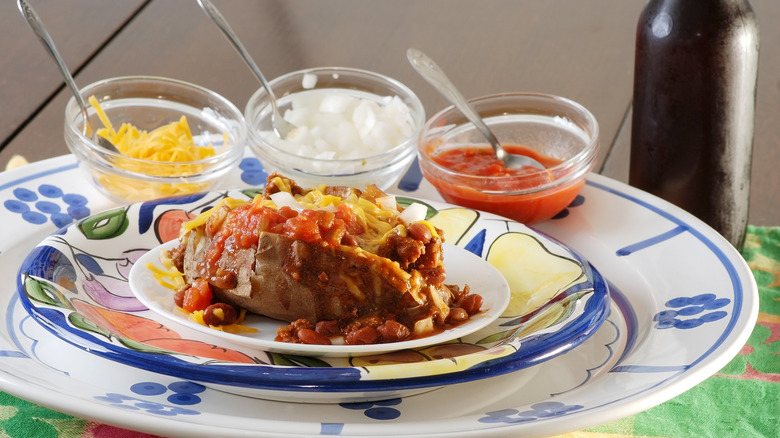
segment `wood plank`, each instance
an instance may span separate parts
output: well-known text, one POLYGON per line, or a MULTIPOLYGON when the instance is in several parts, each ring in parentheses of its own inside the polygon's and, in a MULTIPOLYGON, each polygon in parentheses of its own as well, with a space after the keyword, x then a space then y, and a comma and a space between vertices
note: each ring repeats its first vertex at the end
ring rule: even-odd
MULTIPOLYGON (((406 47, 418 47, 436 59, 467 97, 507 91, 534 91, 563 95, 585 104, 600 122, 602 151, 598 169, 609 176, 626 181, 630 124, 626 124, 632 93, 635 24, 645 0, 601 0, 590 2, 571 2, 564 0, 538 2, 447 0, 414 1, 334 0, 323 2, 307 0, 267 0, 252 2, 214 1, 246 44, 268 79, 304 67, 339 65, 375 70, 403 81, 421 97, 429 116, 447 104, 407 63, 405 57, 406 47)), ((168 76, 196 83, 223 94, 241 108, 259 84, 237 54, 195 3, 186 0, 154 1, 77 76, 83 85, 106 77, 134 74, 168 76)), ((780 209, 770 207, 778 201, 778 177, 770 172, 777 160, 780 125, 772 120, 777 113, 780 53, 771 46, 780 31, 780 4, 772 0, 752 0, 761 24, 762 51, 760 63, 751 224, 780 224, 780 209)), ((61 130, 62 113, 67 96, 63 94, 54 99, 45 109, 0 155, 0 165, 4 165, 13 153, 24 152, 32 161, 65 153, 61 130)))
MULTIPOLYGON (((19 11, 15 1, 2 1, 0 5, 0 81, 0 130, 0 148, 14 132, 52 96, 65 84, 53 62, 19 11)), ((96 7, 96 1, 80 0, 30 0, 32 5, 55 41, 62 57, 72 71, 82 67, 104 42, 143 4, 143 0, 118 2, 111 8, 96 7)))
MULTIPOLYGON (((269 78, 300 68, 327 65, 341 65, 373 70, 395 77, 413 88, 422 99, 429 115, 445 107, 445 101, 413 71, 405 59, 405 48, 414 46, 428 52, 445 68, 467 96, 518 90, 552 93, 567 96, 589 107, 600 121, 605 146, 610 145, 629 100, 631 55, 624 49, 633 31, 632 21, 640 6, 619 0, 603 0, 600 8, 561 1, 520 3, 511 1, 482 2, 441 0, 424 2, 408 0, 394 2, 341 0, 325 2, 268 0, 260 2, 216 2, 269 78), (569 14, 559 14, 563 7, 574 10, 569 14)), ((226 96, 242 108, 258 84, 232 48, 194 2, 181 0, 153 1, 77 78, 83 84, 107 77, 132 74, 147 74, 173 77, 203 85, 226 96)), ((35 160, 63 152, 61 134, 56 128, 67 96, 60 96, 1 154, 6 160, 10 153, 30 150, 30 145, 38 145, 28 158, 35 160)))

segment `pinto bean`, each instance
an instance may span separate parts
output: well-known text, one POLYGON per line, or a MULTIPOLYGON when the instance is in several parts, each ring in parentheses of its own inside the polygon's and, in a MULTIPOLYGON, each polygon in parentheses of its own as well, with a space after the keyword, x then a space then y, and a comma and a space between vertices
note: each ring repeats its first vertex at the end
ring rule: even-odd
POLYGON ((376 343, 380 336, 379 332, 373 327, 369 326, 366 326, 350 332, 346 334, 345 340, 347 344, 352 345, 365 345, 372 344, 376 343))
POLYGON ((174 294, 174 302, 179 308, 183 307, 184 297, 185 293, 185 289, 181 289, 174 294))
POLYGON ((394 320, 388 320, 377 327, 377 330, 381 336, 384 342, 395 342, 403 340, 409 337, 411 333, 410 329, 404 325, 394 320))
POLYGON ((350 234, 345 234, 341 239, 341 243, 342 245, 351 246, 358 246, 359 242, 356 237, 350 234))
POLYGON ((459 323, 464 321, 468 319, 469 315, 467 311, 462 308, 458 307, 450 308, 450 311, 447 317, 447 321, 455 323, 459 323))
POLYGON ((462 298, 458 303, 459 307, 463 308, 469 315, 473 315, 479 312, 481 308, 483 303, 483 299, 480 295, 476 294, 469 294, 462 298))
POLYGON ((325 345, 330 345, 331 343, 329 338, 320 334, 313 330, 306 328, 298 330, 297 335, 298 339, 304 344, 325 345))
POLYGON ((315 331, 320 334, 327 337, 335 336, 340 334, 339 324, 337 320, 331 320, 327 321, 320 321, 316 324, 315 331))
POLYGON ((237 319, 237 310, 232 306, 225 303, 216 303, 208 306, 203 313, 203 319, 205 323, 213 326, 228 325, 235 323, 237 319))
POLYGON ((407 232, 411 235, 417 240, 423 243, 429 243, 433 237, 429 227, 425 225, 418 222, 414 222, 407 227, 407 232))
POLYGON ((209 278, 209 283, 221 289, 231 289, 236 287, 238 283, 237 275, 234 272, 227 270, 218 267, 214 273, 209 278))

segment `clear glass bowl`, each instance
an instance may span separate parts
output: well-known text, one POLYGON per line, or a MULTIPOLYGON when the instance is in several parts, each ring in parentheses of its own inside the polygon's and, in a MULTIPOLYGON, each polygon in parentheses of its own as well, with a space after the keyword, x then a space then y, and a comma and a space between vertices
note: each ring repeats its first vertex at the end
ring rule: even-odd
MULTIPOLYGON (((241 111, 225 98, 205 88, 173 79, 143 76, 131 76, 107 79, 89 85, 81 90, 83 97, 95 96, 114 128, 118 130, 122 123, 131 123, 140 130, 151 131, 159 127, 178 120, 185 115, 196 145, 212 144, 216 154, 205 159, 185 162, 160 162, 133 158, 103 147, 84 133, 84 118, 74 97, 70 99, 65 108, 65 143, 79 161, 81 167, 99 190, 115 200, 134 202, 206 191, 237 166, 244 153, 247 139, 246 125, 241 111)), ((89 126, 95 130, 104 127, 92 105, 88 107, 89 126)))
POLYGON ((418 98, 408 87, 393 79, 377 73, 355 69, 335 67, 322 67, 293 72, 272 80, 270 84, 278 102, 278 107, 281 114, 292 107, 293 94, 314 90, 328 90, 378 102, 389 96, 398 96, 409 109, 410 135, 385 152, 352 159, 326 159, 303 156, 286 148, 272 129, 271 120, 272 111, 267 94, 263 88, 258 89, 249 99, 245 112, 249 135, 249 147, 261 161, 268 172, 278 172, 304 186, 313 187, 321 184, 349 186, 362 188, 369 184, 375 184, 384 190, 396 183, 414 160, 418 134, 425 120, 424 108, 418 98))
POLYGON ((597 159, 599 146, 598 138, 599 132, 597 120, 585 107, 571 100, 553 95, 526 93, 504 93, 469 100, 504 146, 511 145, 523 146, 538 154, 560 162, 543 170, 531 170, 520 175, 506 176, 477 176, 454 171, 436 162, 433 158, 448 150, 467 147, 490 148, 485 139, 467 119, 454 107, 448 107, 429 119, 420 133, 418 154, 422 173, 447 202, 502 215, 526 224, 530 224, 551 218, 563 210, 575 199, 597 159))

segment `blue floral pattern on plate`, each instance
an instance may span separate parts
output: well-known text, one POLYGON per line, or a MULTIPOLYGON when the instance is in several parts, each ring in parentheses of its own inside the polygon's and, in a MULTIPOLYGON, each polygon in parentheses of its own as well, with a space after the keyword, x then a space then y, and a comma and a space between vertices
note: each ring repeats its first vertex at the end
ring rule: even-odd
POLYGON ((716 321, 728 316, 728 312, 715 309, 720 309, 730 304, 731 300, 727 298, 718 298, 713 294, 703 294, 692 297, 679 297, 666 302, 664 306, 668 309, 655 314, 656 328, 663 329, 671 328, 684 329, 691 329, 699 327, 706 323, 716 321))
POLYGON ((42 184, 34 189, 19 187, 13 190, 14 199, 8 199, 3 202, 4 209, 20 215, 23 220, 31 224, 42 225, 50 220, 57 228, 67 226, 74 221, 89 216, 90 211, 87 205, 88 201, 86 197, 78 194, 70 193, 64 193, 62 189, 53 184, 42 184))

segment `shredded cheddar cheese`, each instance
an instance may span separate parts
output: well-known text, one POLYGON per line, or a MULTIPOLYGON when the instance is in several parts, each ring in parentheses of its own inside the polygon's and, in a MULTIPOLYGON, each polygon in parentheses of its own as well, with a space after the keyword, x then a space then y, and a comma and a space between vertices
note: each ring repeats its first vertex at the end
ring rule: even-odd
MULTIPOLYGON (((358 221, 365 231, 362 237, 366 246, 374 246, 385 242, 389 234, 396 228, 403 228, 399 231, 405 235, 405 228, 402 224, 398 224, 396 218, 399 211, 372 202, 353 193, 344 199, 334 195, 327 195, 323 193, 324 187, 319 187, 309 191, 304 195, 294 197, 301 208, 316 210, 345 204, 353 210, 358 221)), ((203 225, 208 221, 209 217, 223 205, 227 205, 231 209, 249 202, 232 198, 224 198, 215 207, 204 212, 193 219, 182 224, 181 232, 182 236, 203 225)), ((262 206, 274 209, 280 208, 270 199, 265 199, 258 195, 251 202, 258 203, 262 206)), ((435 228, 425 221, 421 221, 432 230, 432 234, 436 237, 435 228)))
POLYGON ((212 208, 206 211, 201 213, 196 217, 182 224, 181 233, 186 233, 206 223, 209 217, 223 205, 227 205, 231 209, 248 203, 248 201, 235 199, 236 198, 225 198, 220 200, 218 204, 212 208))
POLYGON ((153 277, 157 280, 159 284, 171 290, 176 291, 186 285, 183 274, 174 267, 168 255, 164 254, 160 257, 160 261, 163 265, 164 269, 162 269, 150 262, 146 266, 152 273, 153 277))
MULTIPOLYGON (((97 135, 110 141, 126 159, 114 162, 116 166, 129 171, 156 177, 171 177, 173 182, 165 183, 138 180, 129 177, 93 172, 96 181, 114 195, 132 201, 138 201, 197 192, 207 189, 212 183, 200 182, 185 182, 186 177, 200 173, 206 169, 206 164, 199 161, 213 157, 217 153, 211 143, 204 145, 196 145, 185 115, 178 120, 150 131, 141 130, 129 123, 123 123, 117 131, 95 97, 90 95, 89 102, 94 108, 104 127, 97 131, 97 135), (150 166, 148 161, 160 164, 150 166)), ((227 144, 228 134, 224 132, 224 144, 227 144)))
POLYGON ((212 329, 234 334, 247 333, 254 333, 258 332, 258 329, 246 326, 241 324, 245 319, 247 313, 245 309, 241 309, 237 320, 234 324, 216 326, 207 324, 206 323, 203 318, 204 311, 201 310, 193 312, 189 314, 189 319, 194 322, 212 329))

